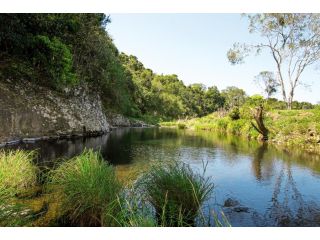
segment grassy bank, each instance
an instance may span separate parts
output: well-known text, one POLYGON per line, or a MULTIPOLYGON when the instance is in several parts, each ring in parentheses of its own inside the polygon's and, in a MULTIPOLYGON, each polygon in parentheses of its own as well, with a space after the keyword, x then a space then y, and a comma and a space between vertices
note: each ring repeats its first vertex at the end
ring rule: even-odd
MULTIPOLYGON (((265 124, 269 131, 269 142, 271 142, 286 147, 293 147, 297 146, 311 152, 320 153, 320 109, 312 109, 308 110, 274 110, 266 112, 265 117, 265 124)), ((240 114, 240 119, 232 120, 229 115, 222 115, 218 113, 214 113, 201 118, 196 118, 188 120, 182 120, 171 122, 162 122, 160 126, 167 127, 176 127, 180 129, 187 128, 198 130, 212 131, 234 135, 242 136, 248 139, 259 139, 259 133, 254 128, 251 123, 253 121, 248 114, 240 114)))

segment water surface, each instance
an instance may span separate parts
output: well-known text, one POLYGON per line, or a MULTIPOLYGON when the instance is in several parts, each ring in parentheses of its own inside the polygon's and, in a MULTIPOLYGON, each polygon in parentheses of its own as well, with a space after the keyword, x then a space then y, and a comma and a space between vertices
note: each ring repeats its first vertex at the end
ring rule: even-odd
POLYGON ((100 151, 105 159, 116 166, 118 176, 125 182, 133 181, 140 171, 147 168, 152 161, 163 161, 176 160, 188 163, 196 171, 202 172, 203 166, 207 164, 205 175, 211 178, 215 185, 214 191, 211 197, 204 207, 204 212, 211 216, 212 209, 217 213, 223 211, 232 226, 320 226, 320 157, 302 152, 296 149, 288 151, 279 150, 272 146, 235 137, 229 137, 209 132, 200 132, 163 128, 124 128, 115 130, 109 134, 103 136, 91 138, 80 138, 71 140, 45 141, 14 146, 12 148, 38 149, 40 165, 52 165, 57 159, 68 158, 78 154, 85 148, 93 148, 100 151), (233 201, 233 206, 225 206, 228 199, 233 201))

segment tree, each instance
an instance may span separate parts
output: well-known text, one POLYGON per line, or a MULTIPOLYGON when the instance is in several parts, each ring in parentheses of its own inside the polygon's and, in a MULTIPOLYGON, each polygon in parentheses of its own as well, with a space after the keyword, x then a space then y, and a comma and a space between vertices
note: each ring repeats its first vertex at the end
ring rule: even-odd
POLYGON ((247 96, 244 90, 241 89, 233 86, 229 87, 228 87, 221 92, 222 95, 225 99, 225 106, 228 108, 238 107, 244 104, 247 97, 247 96))
POLYGON ((225 98, 221 95, 217 87, 215 86, 211 87, 209 87, 205 93, 204 105, 204 109, 205 109, 204 115, 206 115, 213 112, 218 110, 218 109, 223 107, 225 102, 225 98))
POLYGON ((255 76, 255 80, 257 84, 261 87, 266 95, 266 98, 269 99, 272 95, 276 93, 278 89, 276 89, 280 86, 273 73, 274 72, 265 71, 263 71, 258 74, 260 75, 255 76))
POLYGON ((122 64, 118 50, 105 29, 106 25, 110 22, 110 18, 104 14, 51 14, 0 14, 0 79, 10 78, 15 81, 31 81, 38 85, 42 85, 60 91, 66 87, 71 88, 76 85, 86 85, 99 94, 106 109, 113 109, 127 115, 135 116, 139 112, 133 98, 136 91, 131 75, 122 64))
POLYGON ((291 109, 295 91, 297 86, 301 83, 301 75, 307 67, 318 62, 320 55, 320 14, 299 14, 293 13, 277 14, 274 13, 270 14, 261 14, 247 15, 249 22, 249 29, 250 33, 260 33, 264 41, 255 45, 235 43, 232 48, 228 51, 227 56, 229 60, 232 64, 242 63, 245 57, 254 51, 258 54, 265 49, 269 50, 271 56, 275 63, 277 75, 276 79, 280 86, 283 99, 287 104, 287 108, 291 109))

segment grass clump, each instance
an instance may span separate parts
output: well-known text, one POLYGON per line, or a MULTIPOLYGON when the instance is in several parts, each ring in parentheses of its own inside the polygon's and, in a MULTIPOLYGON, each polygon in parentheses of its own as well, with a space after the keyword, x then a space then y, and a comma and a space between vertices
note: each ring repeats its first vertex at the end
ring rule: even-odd
POLYGON ((154 212, 152 207, 149 202, 145 200, 137 189, 132 188, 127 190, 124 196, 118 199, 119 210, 116 214, 112 216, 115 220, 117 226, 128 227, 157 227, 158 224, 154 216, 154 212))
POLYGON ((32 151, 14 150, 0 150, 0 226, 30 226, 33 217, 32 211, 28 207, 21 203, 19 201, 18 197, 26 192, 37 184, 37 178, 39 171, 33 161, 36 156, 36 152, 32 151))
POLYGON ((13 150, 5 151, 0 149, 0 189, 6 189, 6 195, 10 196, 14 196, 20 194, 24 192, 29 188, 37 184, 37 179, 38 169, 33 161, 36 155, 34 151, 13 150))
POLYGON ((163 226, 195 226, 195 218, 198 216, 201 206, 208 197, 213 188, 213 183, 210 182, 208 178, 204 178, 202 175, 194 173, 188 165, 183 163, 174 162, 169 164, 161 164, 153 166, 150 171, 141 177, 139 183, 143 193, 149 201, 154 207, 158 225, 163 226))
POLYGON ((121 185, 116 178, 115 172, 113 167, 103 160, 99 153, 95 152, 92 150, 85 150, 82 154, 68 161, 63 163, 56 169, 52 171, 49 177, 49 186, 50 186, 61 192, 61 215, 63 219, 73 226, 105 226, 112 225, 112 222, 108 216, 112 215, 116 208, 119 194, 121 190, 121 185))

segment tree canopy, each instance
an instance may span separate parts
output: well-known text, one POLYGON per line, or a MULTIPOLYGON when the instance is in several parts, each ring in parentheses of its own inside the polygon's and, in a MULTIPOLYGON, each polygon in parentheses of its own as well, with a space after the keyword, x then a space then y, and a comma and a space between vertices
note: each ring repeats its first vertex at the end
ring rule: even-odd
MULTIPOLYGON (((55 91, 65 92, 64 90, 84 85, 100 95, 105 109, 109 111, 115 111, 131 117, 151 116, 162 119, 171 119, 199 117, 215 112, 221 108, 230 109, 243 105, 247 99, 247 95, 244 90, 236 87, 229 87, 220 92, 216 86, 207 87, 203 84, 195 83, 187 86, 176 74, 158 74, 147 68, 134 56, 119 52, 105 28, 107 24, 111 24, 111 19, 104 14, 0 14, 0 81, 8 78, 14 81, 21 82, 29 81, 41 86, 45 86, 55 91)), ((299 82, 299 78, 305 67, 317 61, 318 57, 318 25, 313 21, 318 21, 318 15, 274 14, 257 14, 249 17, 252 30, 257 31, 270 40, 269 44, 260 44, 252 46, 236 45, 240 48, 229 51, 228 56, 231 62, 236 63, 241 61, 248 52, 247 50, 267 48, 275 55, 275 60, 279 62, 280 67, 275 78, 271 73, 265 72, 259 75, 259 82, 264 84, 269 98, 278 86, 284 87, 284 77, 279 77, 283 72, 282 65, 287 61, 291 64, 295 63, 289 79, 292 87, 290 92, 291 106, 295 108, 311 108, 312 104, 291 101, 293 97, 293 91, 299 82)), ((279 109, 284 107, 284 102, 271 98, 267 100, 279 109)), ((284 101, 288 103, 289 98, 285 97, 284 101)), ((286 93, 283 87, 282 92, 286 93)))
POLYGON ((260 14, 247 15, 249 22, 249 31, 252 33, 258 33, 262 37, 263 41, 255 44, 242 43, 235 43, 232 48, 228 51, 227 56, 229 60, 232 64, 242 63, 245 57, 254 52, 258 54, 263 50, 267 50, 275 63, 277 76, 276 79, 280 87, 283 99, 287 103, 287 107, 291 109, 295 91, 301 82, 301 75, 307 67, 319 61, 320 55, 320 14, 276 13, 260 14))

